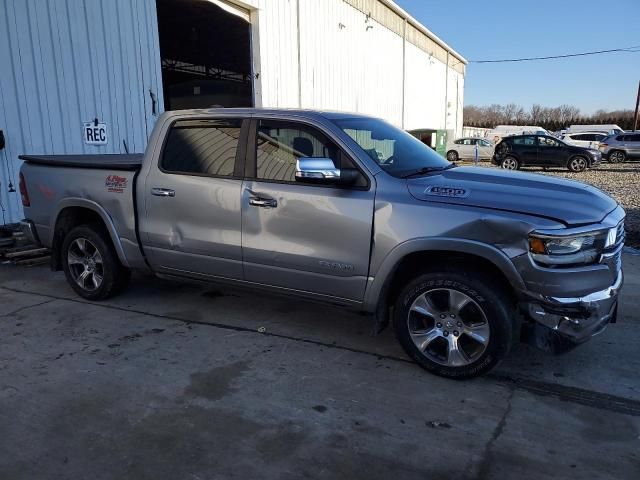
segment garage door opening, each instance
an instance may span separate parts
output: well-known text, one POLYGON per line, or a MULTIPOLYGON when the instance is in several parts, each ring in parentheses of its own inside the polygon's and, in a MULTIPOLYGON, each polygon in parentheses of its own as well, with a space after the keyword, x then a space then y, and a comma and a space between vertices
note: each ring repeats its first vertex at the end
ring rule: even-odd
POLYGON ((223 0, 157 0, 158 23, 165 110, 196 108, 207 108, 215 106, 232 107, 253 107, 251 56, 251 26, 248 12, 223 0))

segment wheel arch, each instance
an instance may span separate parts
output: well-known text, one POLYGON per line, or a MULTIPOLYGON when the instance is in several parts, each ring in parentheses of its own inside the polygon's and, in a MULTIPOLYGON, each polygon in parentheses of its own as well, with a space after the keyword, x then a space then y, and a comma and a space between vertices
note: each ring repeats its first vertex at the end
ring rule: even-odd
POLYGON ((363 305, 365 311, 374 313, 376 317, 376 332, 381 331, 388 323, 389 307, 393 305, 393 300, 407 280, 416 274, 440 267, 449 267, 453 264, 481 270, 488 273, 504 286, 515 300, 525 288, 524 282, 513 263, 503 252, 490 245, 471 240, 447 238, 414 239, 403 243, 389 253, 368 284, 363 305))
POLYGON ((104 227, 110 238, 111 242, 114 247, 118 257, 123 266, 129 267, 123 248, 112 220, 108 213, 97 203, 88 199, 78 198, 68 198, 60 202, 57 207, 55 214, 52 216, 53 220, 51 227, 52 237, 51 235, 52 258, 51 265, 54 270, 58 270, 62 269, 60 252, 62 243, 66 234, 72 229, 79 225, 94 223, 99 223, 104 227))

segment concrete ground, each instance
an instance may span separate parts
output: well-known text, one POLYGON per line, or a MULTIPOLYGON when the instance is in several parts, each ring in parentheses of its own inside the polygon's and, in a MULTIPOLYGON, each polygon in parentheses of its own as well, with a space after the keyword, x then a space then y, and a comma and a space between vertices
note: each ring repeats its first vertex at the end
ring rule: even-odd
POLYGON ((0 265, 0 479, 225 479, 229 478, 468 479, 504 478, 533 479, 589 478, 640 479, 640 351, 638 347, 640 256, 624 255, 627 276, 618 323, 570 354, 553 358, 522 345, 490 376, 461 383, 431 376, 407 360, 389 330, 372 338, 368 318, 328 306, 219 287, 177 284, 146 277, 135 277, 126 293, 105 303, 89 304, 75 296, 61 275, 43 267, 23 268, 0 265))

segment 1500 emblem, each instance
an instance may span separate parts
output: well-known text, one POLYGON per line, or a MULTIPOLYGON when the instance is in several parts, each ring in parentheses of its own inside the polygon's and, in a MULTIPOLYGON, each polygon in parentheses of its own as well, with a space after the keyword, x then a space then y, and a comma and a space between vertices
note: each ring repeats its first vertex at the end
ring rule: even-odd
POLYGON ((448 197, 461 198, 465 198, 469 195, 469 191, 463 188, 454 187, 448 186, 429 186, 425 191, 425 195, 448 197))

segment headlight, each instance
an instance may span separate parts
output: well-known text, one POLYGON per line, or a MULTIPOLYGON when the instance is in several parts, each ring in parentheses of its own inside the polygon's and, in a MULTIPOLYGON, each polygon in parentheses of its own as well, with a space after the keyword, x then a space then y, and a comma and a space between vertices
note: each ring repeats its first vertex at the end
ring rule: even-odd
POLYGON ((595 263, 598 259, 604 248, 607 240, 607 231, 570 236, 553 236, 539 235, 534 232, 529 235, 529 248, 532 258, 539 263, 548 266, 561 266, 582 265, 595 263))

